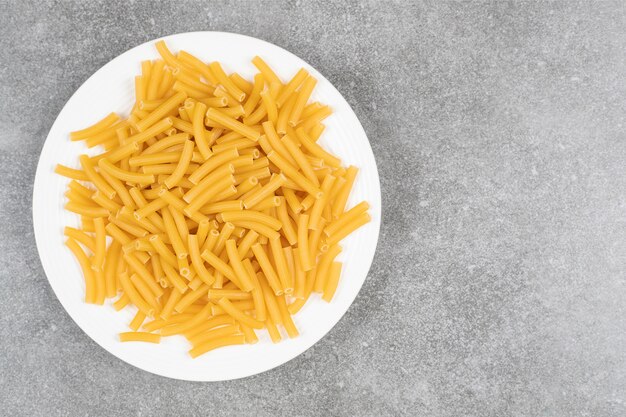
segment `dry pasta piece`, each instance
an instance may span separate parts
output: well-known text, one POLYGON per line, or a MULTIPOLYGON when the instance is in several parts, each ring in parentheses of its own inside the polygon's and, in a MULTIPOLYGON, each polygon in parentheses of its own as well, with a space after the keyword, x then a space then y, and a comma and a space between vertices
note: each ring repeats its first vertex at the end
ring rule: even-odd
POLYGON ((130 303, 130 301, 129 297, 125 294, 123 294, 120 298, 113 303, 113 306, 116 311, 120 311, 122 309, 130 303))
POLYGON ((248 292, 243 291, 239 290, 215 289, 209 289, 208 294, 208 298, 211 300, 218 300, 223 297, 227 298, 231 300, 240 300, 251 299, 252 295, 248 292))
POLYGON ((308 231, 309 215, 305 214, 301 214, 298 220, 297 237, 299 252, 299 257, 301 265, 304 271, 308 271, 313 269, 313 264, 310 253, 308 242, 308 231))
POLYGON ((203 344, 196 347, 189 351, 190 356, 194 358, 198 356, 220 347, 228 346, 232 345, 245 344, 245 335, 233 335, 231 336, 227 336, 209 341, 203 344))
POLYGON ((372 219, 368 213, 361 213, 355 218, 340 228, 326 239, 326 243, 329 245, 333 245, 337 243, 353 232, 360 227, 368 223, 372 219))
POLYGON ((273 343, 277 343, 281 341, 283 339, 282 338, 278 329, 270 317, 265 321, 266 329, 267 329, 271 339, 273 343))
POLYGON ((328 302, 332 300, 337 288, 339 279, 341 272, 342 264, 338 262, 333 262, 330 267, 326 284, 324 288, 322 299, 328 302))
POLYGON ((346 181, 344 186, 338 193, 334 201, 332 209, 332 214, 333 218, 337 218, 341 213, 343 213, 351 190, 353 186, 358 170, 355 166, 350 166, 347 170, 344 178, 346 181))
POLYGON ((258 211, 248 210, 239 210, 235 211, 226 211, 218 214, 218 218, 225 222, 238 221, 251 221, 260 223, 269 227, 275 230, 278 230, 282 227, 282 223, 276 218, 258 211))
POLYGON ((305 286, 306 278, 306 272, 303 268, 301 263, 300 252, 303 249, 299 248, 294 249, 294 291, 292 296, 297 299, 303 299, 304 297, 305 286))
POLYGON ((273 193, 285 183, 286 178, 282 173, 271 178, 269 182, 264 186, 254 193, 243 200, 244 207, 248 209, 252 208, 261 201, 265 198, 269 196, 273 193))
POLYGON ((315 201, 311 210, 308 226, 309 229, 316 230, 319 228, 322 212, 328 203, 328 198, 330 190, 334 184, 335 178, 333 175, 327 175, 324 179, 321 186, 321 190, 323 194, 321 198, 315 201))
POLYGON ((239 334, 241 334, 240 324, 236 323, 234 319, 227 315, 217 316, 217 317, 209 322, 220 319, 224 322, 219 325, 216 325, 212 322, 207 329, 206 326, 197 326, 204 328, 197 332, 191 336, 185 335, 194 348, 206 344, 207 342, 215 340, 225 336, 229 336, 239 334))
POLYGON ((182 293, 178 290, 174 289, 171 293, 164 306, 160 313, 160 317, 164 319, 168 319, 173 314, 175 306, 179 302, 182 297, 182 293))
POLYGON ((150 174, 145 174, 127 171, 117 167, 109 161, 105 159, 101 159, 98 163, 98 166, 102 169, 106 171, 112 176, 122 181, 140 184, 146 184, 153 183, 155 179, 154 175, 150 174))
POLYGON ((201 298, 206 296, 207 292, 208 292, 209 286, 205 284, 203 284, 196 289, 192 291, 188 291, 175 306, 175 310, 179 313, 183 313, 188 307, 201 298))
POLYGON ((315 78, 309 75, 304 81, 298 92, 298 95, 288 121, 290 126, 296 126, 300 120, 301 115, 308 100, 317 82, 315 78))
POLYGON ((56 164, 54 172, 58 174, 74 180, 87 181, 91 180, 84 171, 70 168, 61 164, 56 164))
POLYGON ((240 324, 240 328, 242 332, 244 335, 246 343, 250 344, 254 344, 258 342, 258 338, 255 333, 254 329, 251 328, 241 323, 240 324))
POLYGON ((197 235, 189 234, 188 237, 188 246, 192 263, 198 276, 202 281, 208 285, 212 285, 215 280, 215 276, 211 275, 204 265, 204 262, 200 255, 200 250, 197 235))
POLYGON ((175 323, 172 325, 164 327, 161 331, 161 336, 167 336, 176 334, 180 334, 200 324, 210 316, 211 308, 212 304, 208 303, 203 307, 201 308, 199 312, 193 315, 191 319, 183 321, 179 323, 175 323))
POLYGON ((254 230, 260 234, 270 239, 277 239, 281 236, 277 231, 266 225, 262 223, 255 221, 241 220, 237 220, 232 222, 236 226, 248 229, 254 230))
POLYGON ((156 343, 160 343, 161 335, 157 334, 145 332, 140 332, 135 331, 131 332, 124 332, 119 334, 119 338, 121 342, 141 342, 156 343))
POLYGON ((110 199, 114 198, 116 194, 113 188, 98 174, 93 165, 90 158, 86 155, 81 155, 79 158, 82 167, 89 180, 93 183, 95 187, 110 199))
POLYGON ((293 139, 290 138, 289 135, 284 135, 281 140, 294 160, 295 160, 298 167, 304 174, 306 178, 310 180, 316 186, 320 185, 319 181, 315 174, 313 169, 306 156, 300 149, 293 139))
POLYGON ((119 276, 120 282, 125 294, 126 294, 134 305, 141 311, 149 317, 153 317, 155 311, 154 307, 149 304, 140 294, 133 284, 130 278, 126 272, 122 272, 119 276))
POLYGON ((253 328, 257 329, 261 329, 264 327, 263 323, 253 318, 248 316, 244 313, 238 309, 226 298, 222 298, 218 301, 218 305, 229 315, 234 319, 239 322, 253 328))
POLYGON ((96 250, 95 247, 95 243, 94 239, 82 230, 66 226, 64 229, 64 234, 68 237, 73 239, 82 244, 89 249, 94 254, 96 250))
POLYGON ((192 122, 194 133, 194 138, 197 146, 204 159, 207 160, 212 154, 209 148, 209 143, 207 137, 207 132, 205 127, 203 123, 206 110, 206 106, 203 102, 198 102, 195 106, 193 115, 192 122))
POLYGON ((280 78, 276 74, 262 58, 258 56, 256 56, 252 59, 252 63, 256 66, 267 81, 271 83, 272 82, 278 83, 279 85, 282 84, 280 78))
POLYGON ((289 337, 292 338, 298 337, 299 333, 293 321, 290 313, 288 310, 287 305, 285 300, 285 296, 277 296, 276 300, 283 322, 283 326, 287 332, 289 337))
MULTIPOLYGON (((226 315, 221 315, 209 319, 181 333, 189 340, 212 329, 222 326, 235 324, 235 322, 230 316, 226 315)), ((214 306, 215 305, 211 304, 211 315, 214 306)))
POLYGON ((232 73, 229 77, 233 83, 247 95, 249 95, 252 90, 252 84, 236 73, 232 73))
POLYGON ((238 285, 241 289, 247 292, 251 291, 254 287, 251 278, 248 274, 244 267, 238 252, 236 244, 233 239, 227 240, 225 245, 229 261, 235 275, 237 277, 238 285))
POLYGON ((233 95, 238 102, 242 102, 245 98, 246 94, 229 79, 218 62, 212 62, 209 66, 211 71, 217 80, 221 85, 225 87, 228 92, 233 95))
POLYGON ((323 292, 324 288, 326 284, 327 276, 330 265, 334 260, 336 256, 338 256, 342 249, 339 245, 332 245, 329 249, 322 257, 320 262, 317 267, 314 288, 313 286, 313 291, 318 292, 323 292))
POLYGON ((264 298, 265 305, 267 310, 267 315, 276 325, 281 324, 282 326, 283 320, 281 315, 276 300, 277 296, 270 287, 265 277, 262 273, 257 273, 257 278, 262 290, 264 298))
POLYGON ((308 71, 302 67, 294 76, 285 86, 280 92, 276 100, 278 106, 280 107, 292 96, 295 91, 309 75, 308 71))
POLYGON ((328 236, 336 232, 344 226, 349 223, 360 215, 368 210, 369 205, 365 200, 355 206, 349 210, 340 215, 337 219, 325 227, 324 234, 328 236))
POLYGON ((227 263, 222 260, 212 252, 206 249, 200 256, 209 263, 213 267, 222 274, 232 281, 236 281, 237 279, 233 270, 227 263))
POLYGON ((267 114, 268 121, 274 124, 276 124, 278 117, 278 111, 275 100, 270 94, 269 89, 260 93, 263 105, 267 114))
POLYGON ((66 246, 72 251, 82 269, 85 281, 86 290, 85 291, 85 302, 90 303, 94 303, 96 298, 96 290, 95 275, 93 271, 88 257, 76 242, 70 237, 66 242, 66 246))
POLYGON ((279 295, 283 293, 284 291, 282 284, 267 254, 266 250, 262 247, 260 243, 255 243, 251 248, 258 262, 266 277, 268 282, 274 293, 274 294, 279 295))
POLYGON ((270 239, 270 246, 274 264, 284 292, 286 293, 290 292, 294 289, 291 285, 291 279, 286 259, 283 250, 280 238, 279 236, 278 238, 270 239))
POLYGON ((223 126, 232 130, 254 141, 258 141, 260 134, 259 132, 244 124, 224 114, 218 110, 214 108, 209 108, 206 114, 207 118, 216 122, 223 126))
POLYGON ((184 92, 177 92, 149 114, 148 116, 135 124, 136 129, 140 132, 143 132, 163 118, 167 116, 172 110, 176 108, 187 98, 187 94, 184 92))
POLYGON ((261 321, 261 322, 265 321, 267 317, 265 303, 262 289, 253 267, 249 259, 245 259, 243 262, 245 268, 253 283, 254 287, 251 293, 254 305, 255 316, 257 320, 261 321))
POLYGON ((332 155, 326 151, 319 145, 309 137, 302 127, 296 128, 296 134, 299 141, 306 150, 313 155, 322 158, 327 165, 334 167, 339 167, 341 162, 338 158, 332 155))
POLYGON ((93 136, 98 134, 104 131, 112 125, 116 123, 120 118, 116 113, 112 112, 94 124, 84 129, 76 131, 70 133, 70 139, 74 141, 86 139, 93 136))
POLYGON ((194 142, 188 140, 184 142, 184 147, 177 165, 174 171, 164 182, 165 186, 170 189, 177 185, 182 179, 191 161, 193 153, 194 146, 194 142))
POLYGON ((135 332, 140 328, 146 317, 146 316, 143 312, 139 311, 138 311, 132 321, 130 322, 129 327, 135 332))
MULTIPOLYGON (((248 311, 254 308, 254 305, 252 301, 236 301, 232 303, 238 310, 243 311, 248 311)), ((226 315, 226 313, 220 306, 216 305, 214 305, 212 309, 212 312, 214 316, 226 315)))
POLYGON ((321 198, 322 194, 321 190, 309 180, 299 173, 297 169, 281 156, 274 151, 270 151, 267 155, 271 162, 278 166, 285 175, 287 177, 294 181, 297 185, 301 187, 317 199, 321 198))
POLYGON ((177 57, 180 61, 197 72, 202 75, 207 82, 213 85, 217 85, 218 81, 214 74, 210 70, 209 66, 194 56, 190 54, 185 51, 180 51, 177 57))

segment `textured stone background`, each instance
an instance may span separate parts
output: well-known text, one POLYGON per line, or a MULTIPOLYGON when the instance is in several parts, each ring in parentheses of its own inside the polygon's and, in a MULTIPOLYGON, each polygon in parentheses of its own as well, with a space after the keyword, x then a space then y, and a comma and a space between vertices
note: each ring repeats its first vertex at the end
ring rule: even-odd
POLYGON ((191 2, 111 2, 1 1, 0 24, 0 414, 8 416, 91 415, 245 415, 251 408, 256 416, 625 416, 626 412, 626 108, 626 13, 623 2, 393 2, 191 2), (31 223, 31 194, 37 159, 47 132, 67 99, 100 66, 133 46, 162 35, 195 30, 224 30, 255 36, 288 49, 314 65, 343 93, 365 126, 378 162, 383 190, 383 222, 377 256, 362 291, 348 313, 329 335, 300 357, 275 370, 243 380, 220 383, 187 383, 154 376, 121 362, 96 345, 67 316, 48 285, 37 256, 31 223))

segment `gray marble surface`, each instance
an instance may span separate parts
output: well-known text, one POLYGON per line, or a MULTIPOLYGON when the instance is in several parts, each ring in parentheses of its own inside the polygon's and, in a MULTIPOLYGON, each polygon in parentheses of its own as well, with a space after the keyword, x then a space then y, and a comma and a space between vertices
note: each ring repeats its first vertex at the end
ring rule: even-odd
POLYGON ((0 24, 0 416, 154 415, 269 416, 626 416, 626 189, 626 13, 623 2, 330 2, 115 2, 1 1, 0 24), (383 221, 377 254, 367 280, 354 305, 330 334, 303 355, 276 369, 248 379, 220 383, 189 383, 162 378, 131 367, 101 349, 74 324, 52 293, 37 257, 31 221, 31 196, 37 158, 48 130, 67 99, 99 67, 131 47, 162 35, 195 30, 231 31, 258 37, 290 50, 318 68, 345 96, 366 128, 378 162, 383 193, 383 221))

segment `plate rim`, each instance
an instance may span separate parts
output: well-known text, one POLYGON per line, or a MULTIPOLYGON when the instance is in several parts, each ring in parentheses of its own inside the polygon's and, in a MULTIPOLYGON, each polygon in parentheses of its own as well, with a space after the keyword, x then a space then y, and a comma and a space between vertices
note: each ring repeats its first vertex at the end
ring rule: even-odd
POLYGON ((81 84, 66 101, 59 111, 47 134, 39 154, 33 186, 31 211, 33 224, 33 229, 38 256, 48 284, 52 289, 56 298, 67 314, 81 331, 107 353, 127 364, 146 372, 163 377, 177 380, 207 382, 214 382, 234 380, 250 377, 280 367, 304 353, 325 337, 339 322, 343 318, 358 296, 368 275, 375 257, 378 245, 383 212, 382 207, 382 193, 380 183, 380 177, 376 160, 370 141, 362 124, 351 105, 334 85, 318 70, 308 62, 286 49, 271 42, 255 37, 232 32, 218 31, 192 31, 172 34, 155 38, 133 46, 110 60, 101 66, 85 80, 81 84), (367 270, 363 279, 351 300, 339 313, 331 326, 308 346, 300 351, 296 350, 288 355, 286 359, 277 364, 271 363, 267 366, 263 366, 251 373, 246 373, 227 378, 213 379, 186 377, 159 372, 136 363, 132 363, 124 357, 118 355, 104 345, 77 321, 55 287, 46 267, 42 238, 43 231, 38 219, 43 208, 37 208, 37 203, 41 199, 39 190, 45 185, 44 177, 49 174, 42 157, 49 146, 52 146, 51 134, 59 122, 59 117, 80 90, 107 67, 138 49, 161 40, 167 40, 181 36, 194 35, 207 35, 205 34, 242 38, 247 41, 259 42, 265 46, 278 49, 314 69, 317 77, 325 81, 330 89, 340 97, 348 107, 360 129, 359 134, 365 137, 369 153, 372 157, 373 167, 372 172, 374 176, 376 185, 375 189, 378 200, 379 216, 373 220, 375 227, 375 237, 371 259, 367 260, 367 270))

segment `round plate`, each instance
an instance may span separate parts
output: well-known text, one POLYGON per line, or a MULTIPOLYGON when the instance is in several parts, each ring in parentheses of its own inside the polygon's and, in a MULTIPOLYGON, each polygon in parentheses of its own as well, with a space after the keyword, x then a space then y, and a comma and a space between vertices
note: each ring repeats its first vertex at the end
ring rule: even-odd
POLYGON ((285 82, 303 66, 319 81, 311 98, 332 107, 334 114, 325 120, 326 128, 319 142, 341 158, 344 165, 351 164, 359 167, 360 171, 348 203, 348 208, 362 200, 369 201, 372 221, 344 240, 342 244, 344 250, 338 259, 344 263, 341 279, 335 296, 331 303, 325 302, 315 293, 294 319, 301 336, 273 344, 265 331, 258 331, 259 343, 218 349, 195 359, 188 356, 189 344, 180 336, 162 338, 161 344, 136 343, 120 343, 117 334, 129 330, 128 325, 136 311, 133 306, 116 313, 108 300, 104 306, 84 304, 84 281, 78 264, 64 244, 63 226, 79 226, 78 216, 63 209, 65 189, 69 181, 53 172, 56 162, 78 168, 78 155, 89 151, 83 143, 70 142, 68 132, 86 127, 113 111, 127 116, 134 101, 134 76, 140 73, 140 61, 159 58, 152 41, 142 44, 117 57, 100 69, 81 86, 63 108, 51 129, 42 150, 34 183, 33 216, 35 235, 41 262, 56 296, 72 318, 92 339, 115 356, 143 370, 172 378, 200 381, 214 381, 234 379, 253 375, 281 365, 302 353, 325 335, 340 319, 352 303, 364 282, 373 258, 378 237, 381 215, 380 184, 374 156, 365 133, 355 114, 340 93, 316 70, 298 57, 272 44, 253 38, 235 34, 216 32, 192 32, 163 37, 172 51, 185 50, 205 61, 220 61, 227 72, 236 71, 248 80, 257 72, 250 61, 256 55, 261 56, 285 82))

